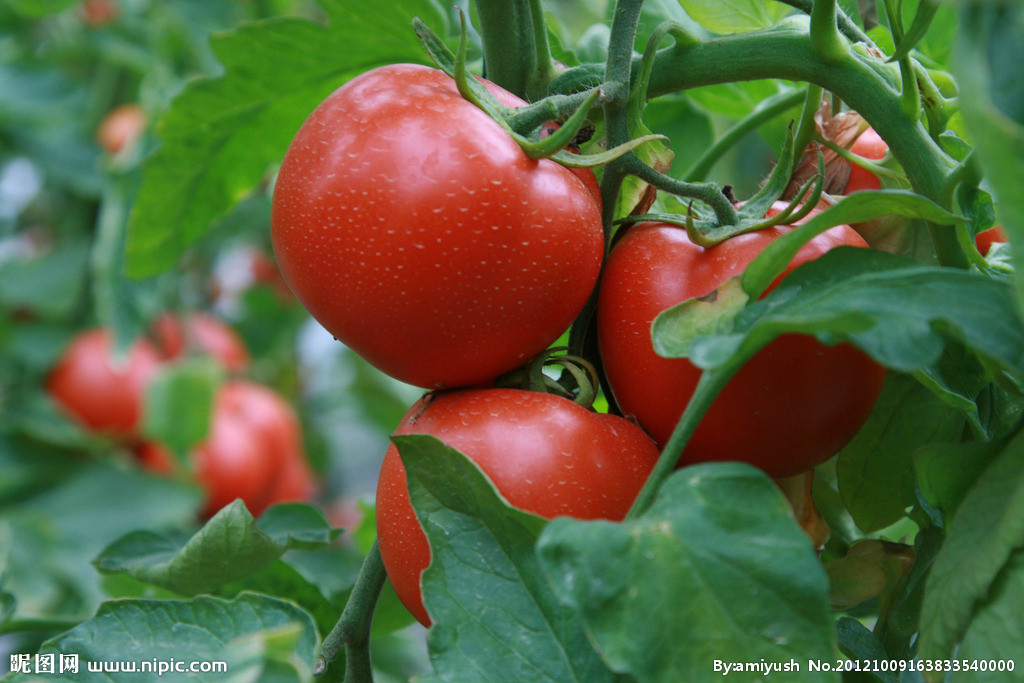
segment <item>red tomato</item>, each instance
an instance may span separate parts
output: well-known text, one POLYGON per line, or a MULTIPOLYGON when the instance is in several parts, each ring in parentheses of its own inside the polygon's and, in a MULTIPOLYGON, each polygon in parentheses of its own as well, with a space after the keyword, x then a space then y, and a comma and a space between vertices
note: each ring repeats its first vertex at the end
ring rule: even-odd
MULTIPOLYGON (((203 515, 208 517, 240 497, 255 517, 275 503, 310 500, 313 493, 313 477, 303 455, 300 425, 292 408, 273 390, 254 382, 234 381, 223 385, 217 394, 208 437, 190 453, 190 466, 196 479, 207 493, 203 515)), ((174 469, 172 456, 160 445, 147 442, 136 451, 143 466, 162 474, 170 474, 174 469)))
MULTIPOLYGON (((600 207, 583 176, 550 160, 531 160, 497 123, 459 95, 453 81, 440 71, 417 65, 390 65, 367 72, 334 91, 307 119, 290 145, 277 179, 272 206, 272 238, 280 268, 298 298, 326 329, 381 370, 403 381, 431 389, 482 383, 520 365, 544 349, 565 330, 584 305, 596 281, 603 252, 600 207)), ((488 83, 495 95, 514 106, 523 102, 488 83)))
MULTIPOLYGON (((396 434, 430 434, 466 454, 481 468, 511 505, 547 518, 565 515, 583 519, 623 519, 659 457, 655 445, 635 424, 615 416, 592 412, 564 398, 549 394, 512 389, 479 389, 427 395, 410 409, 397 428, 396 434)), ((423 625, 430 623, 420 596, 420 575, 430 562, 430 549, 409 500, 405 471, 396 448, 392 444, 385 456, 377 485, 376 516, 379 546, 387 574, 402 602, 423 625)))
POLYGON ((96 133, 96 139, 101 148, 109 154, 114 155, 129 151, 137 144, 148 124, 148 117, 140 105, 133 103, 128 103, 111 110, 102 121, 96 133))
POLYGON ((153 333, 168 359, 176 359, 182 357, 190 349, 208 355, 217 360, 231 373, 242 373, 247 369, 250 359, 248 350, 238 334, 228 325, 220 319, 205 313, 193 313, 183 318, 167 313, 160 316, 154 324, 153 333))
MULTIPOLYGON (((831 457, 852 438, 869 415, 879 393, 886 370, 849 344, 827 347, 809 336, 790 334, 778 338, 749 361, 729 383, 707 413, 683 454, 679 465, 708 461, 748 461, 775 477, 793 476, 831 457)), ((742 235, 707 249, 694 245, 681 227, 645 222, 630 229, 611 252, 603 278, 598 301, 598 334, 603 365, 613 393, 624 414, 633 415, 660 445, 665 445, 697 384, 701 372, 686 359, 666 359, 654 353, 650 335, 652 321, 660 312, 685 300, 710 293, 725 280, 742 272, 748 263, 772 241, 793 228, 784 225, 742 235)), ((849 226, 838 226, 813 239, 799 251, 786 272, 838 245, 866 245, 849 226)))
POLYGON ((47 380, 48 393, 71 416, 88 429, 120 438, 135 438, 142 416, 146 386, 158 369, 160 362, 159 355, 151 343, 142 339, 134 342, 124 359, 115 358, 111 333, 105 329, 94 329, 82 333, 73 339, 56 366, 51 371, 47 380))
POLYGON ((79 13, 85 23, 89 26, 96 28, 108 25, 118 18, 120 13, 120 9, 117 3, 113 0, 82 0, 79 6, 79 13))
POLYGON ((998 225, 976 235, 975 240, 976 245, 979 251, 983 255, 987 255, 989 251, 994 243, 1004 243, 1009 241, 1004 229, 998 225))
MULTIPOLYGON (((851 147, 852 152, 867 159, 874 160, 882 159, 888 151, 888 145, 873 129, 869 128, 858 136, 851 147)), ((871 172, 855 164, 851 164, 850 176, 845 189, 844 194, 848 195, 854 192, 864 190, 878 190, 881 186, 879 179, 871 172)))

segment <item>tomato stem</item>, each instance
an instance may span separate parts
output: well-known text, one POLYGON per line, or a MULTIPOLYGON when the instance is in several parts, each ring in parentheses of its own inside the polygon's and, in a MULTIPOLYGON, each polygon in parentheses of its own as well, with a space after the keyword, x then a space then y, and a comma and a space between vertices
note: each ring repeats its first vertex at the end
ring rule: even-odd
POLYGON ((798 124, 792 152, 793 166, 796 167, 799 163, 804 151, 813 139, 816 132, 816 114, 820 108, 824 90, 819 86, 811 84, 807 88, 804 104, 798 124))
POLYGON ((836 0, 814 0, 810 13, 811 20, 810 29, 811 41, 815 51, 821 59, 829 63, 841 60, 849 51, 849 46, 846 40, 839 32, 837 26, 837 5, 836 0))
MULTIPOLYGON (((839 61, 830 63, 820 58, 814 50, 806 28, 791 23, 769 29, 720 38, 695 44, 677 44, 659 51, 650 86, 652 96, 718 83, 769 78, 782 78, 813 83, 829 90, 861 114, 886 142, 916 191, 945 208, 950 208, 952 198, 946 190, 946 178, 957 164, 935 142, 917 117, 910 117, 903 110, 899 95, 901 81, 899 70, 877 58, 852 50, 839 61)), ((932 226, 931 235, 940 264, 966 268, 967 261, 949 226, 932 226)))
POLYGON ((735 225, 739 219, 738 213, 732 203, 716 183, 693 183, 677 180, 665 174, 657 172, 632 155, 628 155, 625 159, 625 170, 653 186, 681 197, 696 199, 702 202, 713 210, 720 225, 735 225))
POLYGON ((490 0, 486 2, 476 2, 478 29, 482 38, 484 56, 485 78, 528 101, 534 101, 545 95, 552 76, 552 66, 546 26, 539 0, 490 0))
MULTIPOLYGON (((838 30, 852 42, 861 42, 871 46, 875 46, 873 41, 841 8, 837 7, 835 12, 838 30)), ((778 0, 782 3, 800 10, 806 14, 811 14, 816 3, 812 0, 778 0)))
POLYGON ((326 671, 328 665, 343 645, 346 653, 344 682, 349 683, 372 683, 372 669, 370 659, 370 630, 375 606, 385 581, 386 575, 377 542, 374 541, 363 563, 347 603, 337 623, 324 640, 314 673, 319 676, 326 671))
MULTIPOLYGON (((625 518, 626 520, 635 519, 650 507, 662 485, 675 469, 687 444, 692 437, 704 416, 729 381, 748 358, 744 358, 725 367, 704 371, 687 406, 669 439, 666 443, 656 464, 625 518)), ((743 429, 742 424, 737 424, 736 429, 743 429)))

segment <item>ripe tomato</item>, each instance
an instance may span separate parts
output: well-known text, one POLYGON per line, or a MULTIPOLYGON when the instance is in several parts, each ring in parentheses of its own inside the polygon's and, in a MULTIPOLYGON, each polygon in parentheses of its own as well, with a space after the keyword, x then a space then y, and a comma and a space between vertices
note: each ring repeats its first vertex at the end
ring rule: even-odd
POLYGON ((989 251, 994 243, 1004 243, 1009 240, 1002 226, 998 225, 976 235, 975 239, 975 243, 979 251, 983 256, 988 254, 989 251))
MULTIPOLYGON (((749 462, 778 478, 798 474, 831 457, 852 438, 867 418, 877 398, 886 371, 854 347, 842 344, 829 348, 809 336, 790 334, 778 338, 749 361, 735 376, 713 404, 685 450, 679 465, 708 461, 739 460, 749 462)), ((694 245, 681 227, 647 222, 631 228, 610 253, 598 299, 598 335, 602 360, 612 392, 624 413, 635 417, 660 446, 666 443, 696 386, 701 372, 686 359, 666 359, 654 353, 650 335, 652 322, 660 312, 685 300, 710 293, 725 280, 742 272, 746 265, 772 241, 793 228, 780 226, 741 235, 707 249, 694 245)), ((801 249, 786 272, 838 245, 865 246, 863 239, 847 226, 838 226, 817 237, 801 249)))
POLYGON ((96 139, 101 148, 110 155, 116 155, 129 152, 139 141, 148 124, 148 117, 142 107, 135 103, 128 103, 111 110, 101 122, 96 134, 96 139))
MULTIPOLYGON (((276 392, 262 385, 246 381, 232 381, 223 385, 217 393, 208 438, 190 453, 189 464, 197 481, 202 485, 207 495, 203 515, 209 517, 237 498, 241 498, 255 517, 275 503, 310 500, 315 482, 303 455, 300 426, 294 411, 276 392)), ((142 445, 136 453, 143 466, 162 474, 171 474, 174 469, 172 456, 160 445, 151 442, 142 445)))
POLYGON ((136 341, 123 359, 115 357, 112 336, 109 330, 97 328, 83 332, 73 339, 47 378, 47 392, 72 417, 89 430, 103 432, 118 438, 135 438, 142 416, 146 386, 158 369, 160 362, 159 354, 151 343, 143 339, 136 341))
POLYGON ((153 333, 168 360, 178 359, 191 350, 208 355, 217 360, 231 373, 242 373, 247 369, 250 359, 248 350, 238 334, 228 325, 220 319, 208 314, 196 312, 183 318, 169 313, 161 315, 154 324, 153 333))
MULTIPOLYGON (((565 330, 584 305, 596 281, 603 252, 600 208, 584 176, 551 160, 531 160, 495 121, 460 96, 452 79, 437 70, 415 65, 390 65, 367 72, 334 91, 307 119, 290 145, 277 178, 272 207, 272 238, 280 268, 298 298, 326 329, 382 371, 409 383, 432 389, 483 383, 537 355, 565 330)), ((523 102, 488 83, 495 95, 514 106, 523 102)))
MULTIPOLYGON (((655 445, 635 424, 615 416, 593 412, 560 396, 514 389, 477 389, 427 395, 413 406, 399 424, 395 434, 431 434, 466 454, 484 471, 509 504, 547 518, 565 515, 583 519, 623 519, 659 456, 655 445)), ((420 596, 420 575, 430 562, 430 549, 410 503, 405 470, 394 444, 387 450, 378 481, 376 511, 379 547, 388 576, 402 602, 423 625, 430 623, 420 596)))
MULTIPOLYGON (((858 136, 851 147, 852 152, 867 159, 875 160, 882 159, 888 151, 888 146, 885 142, 872 128, 868 128, 858 136)), ((849 178, 844 193, 848 195, 854 192, 864 190, 878 190, 881 186, 879 179, 872 172, 852 163, 849 178)))

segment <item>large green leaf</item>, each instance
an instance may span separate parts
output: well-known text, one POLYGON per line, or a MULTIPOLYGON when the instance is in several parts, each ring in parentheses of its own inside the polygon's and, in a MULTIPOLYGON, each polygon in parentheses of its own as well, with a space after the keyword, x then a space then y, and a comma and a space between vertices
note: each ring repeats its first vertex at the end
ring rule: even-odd
MULTIPOLYGON (((791 272, 768 296, 745 307, 740 313, 727 309, 727 313, 735 316, 731 331, 694 337, 691 327, 692 316, 708 319, 704 308, 713 297, 689 300, 662 313, 654 322, 652 333, 656 351, 666 357, 687 357, 697 366, 708 370, 737 364, 783 333, 795 332, 813 335, 828 344, 851 342, 886 366, 909 373, 936 365, 948 340, 952 338, 991 363, 1024 377, 1024 334, 1008 284, 977 273, 934 267, 876 250, 839 247, 791 272)), ((735 299, 726 299, 728 308, 735 309, 735 299)))
POLYGON ((916 501, 914 462, 913 456, 917 450, 931 443, 958 440, 963 428, 963 416, 911 376, 899 374, 890 374, 871 416, 855 437, 839 454, 837 469, 840 493, 858 527, 866 532, 876 531, 897 522, 916 501))
MULTIPOLYGON (((936 559, 927 584, 921 615, 920 654, 923 659, 948 658, 963 635, 976 627, 975 638, 982 639, 993 623, 993 614, 1005 608, 997 604, 979 614, 979 608, 993 600, 993 587, 1000 575, 1008 595, 1004 597, 1012 604, 1019 604, 1021 563, 1010 559, 1024 550, 1024 434, 1019 434, 1009 442, 996 460, 983 472, 960 504, 949 528, 945 544, 936 559), (989 626, 976 626, 975 619, 981 619, 989 626)), ((1024 647, 1018 625, 1006 627, 1006 637, 1016 634, 1007 646, 1020 652, 1024 647)))
MULTIPOLYGON (((774 483, 762 472, 740 463, 713 463, 684 468, 665 482, 656 501, 639 519, 625 523, 555 519, 543 533, 537 548, 544 568, 561 599, 578 612, 589 635, 611 668, 641 681, 711 681, 723 678, 717 663, 766 662, 781 666, 796 658, 801 666, 800 681, 836 681, 837 674, 806 671, 807 658, 834 662, 836 654, 828 596, 828 582, 810 542, 793 519, 789 505, 774 483)), ((776 671, 764 679, 788 680, 785 672, 776 671)), ((753 674, 741 680, 758 680, 753 674)))
POLYGON ((106 548, 93 563, 105 572, 124 572, 137 579, 185 595, 216 591, 227 583, 238 581, 272 564, 290 549, 323 547, 337 537, 341 530, 333 530, 318 510, 310 506, 298 504, 288 504, 272 507, 259 519, 259 526, 240 500, 220 510, 196 535, 136 531, 122 537, 106 548))
POLYGON ((1017 550, 994 581, 984 601, 976 612, 957 652, 958 657, 971 663, 992 662, 999 666, 1014 662, 1014 671, 984 671, 973 667, 958 678, 958 682, 977 683, 1013 683, 1020 680, 1020 654, 1024 649, 1024 620, 1020 619, 1024 611, 1024 551, 1017 550))
POLYGON ((691 18, 712 32, 723 34, 731 34, 772 26, 793 11, 783 3, 764 0, 680 0, 683 7, 691 18))
POLYGON ((187 601, 130 599, 105 603, 94 617, 43 644, 38 654, 53 657, 56 673, 33 678, 34 669, 11 676, 12 683, 40 680, 85 683, 119 680, 159 680, 166 675, 168 680, 189 680, 239 683, 257 680, 271 683, 308 680, 315 657, 317 634, 309 615, 290 602, 250 593, 230 601, 206 596, 187 601), (110 667, 135 672, 122 678, 105 672, 110 667), (77 654, 77 672, 60 669, 73 663, 67 658, 77 654))
POLYGON ((604 681, 613 679, 585 636, 577 614, 560 603, 542 575, 533 546, 545 523, 542 519, 506 505, 476 465, 432 436, 417 435, 394 437, 407 472, 411 500, 431 546, 432 562, 422 577, 423 600, 433 624, 427 636, 436 680, 465 681, 469 680, 576 681, 604 681))
POLYGON ((355 0, 320 0, 329 20, 326 26, 298 18, 282 18, 246 25, 213 37, 211 48, 225 70, 222 76, 194 81, 182 92, 158 124, 161 146, 144 167, 142 184, 130 220, 127 266, 130 274, 140 277, 155 274, 173 265, 185 247, 199 237, 262 179, 270 165, 280 160, 301 123, 328 94, 354 76, 381 64, 406 61, 423 62, 425 57, 410 24, 416 14, 435 27, 445 23, 432 0, 389 0, 375 4, 372 11, 355 0))
MULTIPOLYGON (((102 597, 97 572, 89 563, 107 544, 136 528, 173 529, 191 522, 198 506, 199 492, 181 484, 135 471, 120 469, 105 463, 75 468, 62 459, 50 458, 46 451, 36 451, 42 467, 64 468, 72 473, 63 480, 51 483, 46 489, 0 510, 0 524, 8 523, 7 537, 0 547, 0 563, 6 566, 3 588, 17 599, 17 618, 85 617, 93 612, 102 597)), ((24 449, 28 442, 14 442, 24 449)))

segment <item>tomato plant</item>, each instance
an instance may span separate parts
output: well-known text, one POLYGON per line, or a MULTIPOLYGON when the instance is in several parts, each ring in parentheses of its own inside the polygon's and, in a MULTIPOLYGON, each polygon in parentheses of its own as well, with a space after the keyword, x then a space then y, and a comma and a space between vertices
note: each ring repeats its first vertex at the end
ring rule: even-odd
POLYGON ((0 631, 0 679, 80 679, 111 662, 148 681, 143 665, 226 662, 237 680, 396 680, 711 681, 722 677, 822 683, 864 679, 921 683, 1003 682, 1020 678, 1024 455, 1024 256, 1011 247, 984 252, 994 224, 1000 241, 1024 240, 1024 87, 1019 77, 1024 7, 1011 2, 518 0, 423 1, 107 2, 22 0, 0 4, 0 631))
POLYGON ((106 433, 113 437, 130 439, 136 436, 142 415, 146 386, 159 367, 160 357, 155 347, 145 339, 137 340, 121 358, 115 348, 111 331, 104 329, 91 329, 76 336, 69 344, 58 362, 48 375, 46 384, 49 395, 72 417, 89 429, 106 433))
MULTIPOLYGON (((274 189, 273 246, 283 274, 300 300, 329 332, 382 370, 403 381, 428 388, 465 386, 485 382, 527 361, 557 338, 582 308, 596 280, 601 257, 600 209, 587 185, 575 173, 550 160, 533 160, 485 113, 461 97, 453 80, 439 71, 416 65, 393 65, 366 72, 335 91, 311 114, 289 147, 274 189)), ((522 103, 491 86, 506 102, 522 103)))
MULTIPOLYGON (((619 417, 595 413, 563 397, 514 389, 481 389, 428 395, 412 406, 397 428, 396 434, 429 434, 464 452, 490 479, 509 504, 547 518, 565 515, 577 518, 620 520, 625 516, 658 457, 654 444, 638 427, 619 417)), ((420 595, 420 575, 430 562, 430 549, 409 500, 405 471, 397 449, 392 444, 384 458, 377 489, 377 525, 381 556, 399 598, 421 623, 429 625, 430 621, 420 595)))

